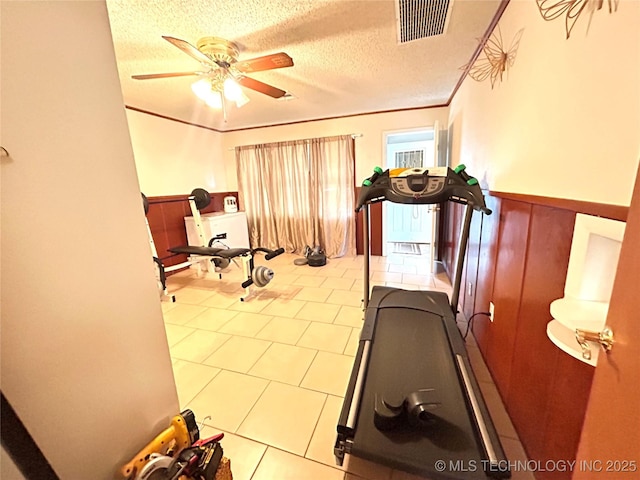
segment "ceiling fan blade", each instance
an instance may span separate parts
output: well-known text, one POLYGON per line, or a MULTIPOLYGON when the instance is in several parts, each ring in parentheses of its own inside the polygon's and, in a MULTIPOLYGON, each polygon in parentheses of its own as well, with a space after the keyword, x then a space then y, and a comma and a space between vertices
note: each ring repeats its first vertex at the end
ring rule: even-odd
POLYGON ((237 62, 233 65, 239 72, 247 73, 268 70, 293 66, 293 61, 291 57, 283 52, 278 53, 237 62))
POLYGON ((213 60, 189 43, 184 40, 168 36, 162 36, 162 38, 166 40, 193 58, 204 64, 209 65, 216 65, 213 60))
POLYGON ((205 72, 176 72, 174 73, 164 73, 152 74, 132 75, 131 79, 132 78, 138 80, 165 78, 185 76, 189 76, 200 75, 205 72))
POLYGON ((249 77, 241 76, 235 79, 240 85, 245 87, 275 98, 283 97, 286 93, 286 91, 277 88, 249 77))

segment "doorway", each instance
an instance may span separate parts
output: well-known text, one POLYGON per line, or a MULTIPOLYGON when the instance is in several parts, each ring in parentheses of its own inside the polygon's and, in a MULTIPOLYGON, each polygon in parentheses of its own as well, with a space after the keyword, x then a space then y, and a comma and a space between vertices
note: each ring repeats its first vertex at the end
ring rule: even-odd
MULTIPOLYGON (((437 225, 436 225, 438 205, 407 205, 383 202, 383 256, 396 253, 428 256, 428 264, 433 270, 437 225)), ((438 128, 437 124, 432 127, 383 133, 385 167, 389 169, 400 168, 426 168, 438 165, 438 128)))

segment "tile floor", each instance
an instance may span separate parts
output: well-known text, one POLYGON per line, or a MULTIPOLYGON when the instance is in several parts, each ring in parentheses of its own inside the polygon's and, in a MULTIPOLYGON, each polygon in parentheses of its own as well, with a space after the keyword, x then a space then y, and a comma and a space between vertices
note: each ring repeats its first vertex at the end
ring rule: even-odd
MULTIPOLYGON (((176 303, 161 302, 181 409, 190 408, 202 425, 201 436, 206 437, 222 431, 225 435, 222 444, 226 456, 230 458, 234 480, 317 480, 419 480, 414 476, 347 455, 343 468, 336 466, 333 454, 336 425, 355 355, 363 316, 361 305, 363 294, 362 257, 331 259, 325 267, 295 266, 292 261, 299 256, 284 254, 268 262, 259 254, 255 262, 274 269, 274 279, 265 288, 259 289, 244 303, 238 299, 244 292, 240 285, 243 270, 232 263, 220 280, 214 273, 198 277, 194 269, 180 272, 168 278, 169 291, 176 295, 176 303)), ((447 277, 428 275, 425 256, 392 254, 386 257, 371 257, 371 284, 413 289, 451 291, 447 277)), ((470 359, 509 459, 526 460, 524 452, 471 334, 467 340, 470 359)), ((514 472, 513 479, 533 479, 530 473, 514 472)))

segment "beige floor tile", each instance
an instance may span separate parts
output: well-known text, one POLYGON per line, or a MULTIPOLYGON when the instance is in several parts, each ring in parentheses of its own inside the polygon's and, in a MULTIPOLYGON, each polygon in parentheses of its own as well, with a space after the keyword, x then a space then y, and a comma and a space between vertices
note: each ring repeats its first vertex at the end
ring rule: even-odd
POLYGON ((169 289, 178 289, 189 284, 192 281, 197 278, 195 273, 195 269, 187 269, 182 271, 173 273, 166 278, 166 284, 169 289))
POLYGON ((404 273, 402 276, 402 283, 414 284, 417 285, 435 287, 435 283, 433 283, 433 278, 431 275, 421 274, 414 274, 404 273))
POLYGON ((328 266, 317 267, 313 267, 305 264, 303 265, 296 266, 296 270, 291 273, 296 273, 300 275, 309 276, 323 276, 327 271, 332 268, 328 266))
POLYGON ((344 396, 353 365, 354 358, 350 356, 320 351, 316 356, 300 385, 305 388, 341 397, 344 396))
MULTIPOLYGON (((505 452, 505 456, 515 465, 525 465, 528 460, 527 456, 520 442, 512 438, 500 437, 500 441, 505 452)), ((517 468, 512 468, 511 475, 512 473, 511 480, 535 480, 535 476, 533 472, 523 468, 515 469, 517 468)), ((580 467, 576 467, 577 470, 580 467)))
POLYGON ((344 325, 359 328, 363 326, 364 313, 363 309, 359 306, 341 306, 339 311, 334 320, 334 324, 339 325, 344 325))
POLYGON ((403 283, 393 282, 385 282, 385 286, 399 289, 410 290, 418 290, 420 289, 419 285, 412 285, 403 283))
POLYGON ((296 315, 296 318, 306 320, 325 323, 332 323, 334 320, 340 309, 340 305, 336 305, 314 302, 307 302, 296 315))
POLYGON ((196 363, 201 363, 229 340, 231 336, 223 333, 200 330, 195 330, 194 332, 170 348, 171 356, 180 359, 196 363))
POLYGON ((436 274, 433 277, 434 282, 436 286, 436 287, 445 288, 450 288, 451 286, 451 282, 447 274, 443 272, 436 274))
POLYGON ((415 265, 408 265, 404 264, 400 265, 396 264, 389 264, 387 272, 393 273, 414 274, 414 275, 418 273, 417 269, 415 265))
POLYGON ((270 345, 268 341, 242 337, 234 336, 214 353, 203 361, 204 364, 217 367, 235 372, 246 373, 262 355, 270 345))
POLYGON ((227 307, 229 310, 253 313, 259 313, 274 300, 268 296, 262 296, 263 290, 252 287, 252 294, 243 301, 238 299, 236 302, 227 307))
POLYGON ((221 327, 219 331, 223 333, 252 337, 268 324, 272 317, 268 315, 264 315, 260 313, 239 312, 221 327))
POLYGON ((225 281, 219 278, 214 273, 209 273, 204 276, 199 278, 195 278, 190 282, 188 286, 197 288, 209 291, 212 294, 218 293, 223 286, 224 288, 225 281))
POLYGON ((355 356, 357 352, 361 332, 361 328, 352 328, 352 332, 348 340, 343 353, 344 355, 355 356))
POLYGON ((218 331, 223 325, 237 314, 237 312, 218 308, 207 308, 205 311, 187 322, 185 326, 197 328, 212 331, 218 331))
POLYGON ((273 343, 248 372, 251 375, 297 386, 301 382, 316 354, 316 350, 278 343, 273 343))
MULTIPOLYGON (((306 453, 305 457, 336 468, 341 468, 336 466, 333 448, 336 438, 336 428, 343 403, 343 398, 329 395, 326 402, 306 453)), ((391 474, 391 469, 353 456, 347 455, 343 464, 342 469, 368 480, 388 480, 391 474)))
POLYGON ((362 299, 360 295, 354 295, 354 292, 350 291, 340 290, 334 290, 331 295, 327 298, 326 302, 328 303, 351 306, 360 306, 362 303, 362 299))
POLYGON ((488 409, 496 430, 501 437, 506 437, 518 440, 519 438, 514 426, 505 408, 497 388, 493 383, 483 382, 478 382, 483 398, 488 409))
MULTIPOLYGON (((320 267, 322 268, 317 268, 319 275, 320 273, 326 277, 332 277, 330 278, 339 277, 343 277, 347 270, 346 268, 337 267, 335 268, 327 268, 327 269, 320 267)), ((311 268, 313 267, 308 267, 311 268)))
POLYGON ((251 480, 343 480, 343 472, 340 470, 270 447, 269 447, 251 480))
POLYGON ((345 326, 321 323, 317 322, 312 322, 297 343, 298 346, 303 347, 337 353, 342 353, 345 347, 351 333, 351 328, 345 326))
POLYGON ((281 270, 275 271, 274 269, 274 276, 272 280, 269 284, 269 286, 273 286, 288 285, 292 284, 298 279, 300 275, 294 272, 290 273, 286 273, 279 271, 281 270))
POLYGON ((399 254, 390 254, 385 257, 380 257, 380 262, 383 263, 390 265, 393 264, 397 264, 401 265, 404 264, 404 256, 399 254))
POLYGON ((268 267, 272 269, 276 275, 283 274, 283 275, 287 274, 299 274, 299 267, 293 263, 295 259, 300 257, 295 256, 287 260, 276 263, 270 261, 256 262, 256 265, 263 265, 268 267))
POLYGON ((281 317, 273 317, 266 326, 255 335, 255 338, 287 344, 295 345, 311 322, 299 319, 293 319, 281 317))
POLYGON ((186 326, 176 325, 165 323, 165 329, 169 347, 171 347, 179 342, 195 331, 195 329, 186 326))
POLYGON ((169 301, 167 298, 167 300, 163 299, 160 303, 163 314, 169 311, 174 308, 177 304, 177 303, 169 301))
POLYGON ((293 386, 275 382, 271 382, 238 429, 237 433, 252 439, 287 451, 299 455, 304 455, 319 417, 326 398, 324 394, 293 386))
POLYGON ((348 278, 340 278, 330 277, 325 279, 321 286, 321 287, 326 288, 344 290, 351 290, 352 287, 356 279, 348 278))
POLYGON ((260 294, 261 298, 270 298, 277 301, 287 301, 293 299, 295 296, 303 287, 298 285, 284 284, 280 284, 272 285, 273 281, 267 287, 263 288, 260 294))
POLYGON ((176 303, 183 304, 199 304, 215 294, 215 292, 207 289, 197 288, 193 288, 189 286, 180 289, 175 292, 176 298, 176 303))
POLYGON ((430 253, 429 255, 430 246, 426 244, 422 244, 424 245, 420 245, 421 251, 421 255, 410 255, 408 254, 404 255, 403 262, 405 265, 409 265, 424 266, 429 265, 430 259, 430 253))
POLYGON ((324 276, 310 275, 300 275, 292 284, 308 287, 318 287, 322 284, 324 280, 324 276))
POLYGON ((220 443, 223 449, 223 453, 230 461, 233 480, 250 480, 267 449, 266 445, 253 441, 229 432, 222 432, 218 429, 213 428, 205 425, 201 430, 200 435, 201 438, 208 438, 219 433, 224 433, 224 436, 220 443))
POLYGON ((177 304, 174 308, 163 314, 164 322, 176 325, 183 325, 206 310, 206 307, 194 305, 182 304, 177 304))
POLYGON ((397 470, 392 470, 391 480, 432 480, 427 477, 420 476, 411 474, 403 471, 397 470))
POLYGON ((173 364, 173 371, 181 410, 185 408, 188 403, 222 370, 217 368, 185 361, 181 360, 176 360, 173 364))
MULTIPOLYGON (((292 318, 296 317, 296 314, 301 310, 305 303, 304 301, 292 299, 284 299, 278 298, 267 306, 261 313, 268 315, 292 318)), ((296 291, 296 295, 297 293, 299 290, 296 291)))
POLYGON ((372 280, 376 281, 393 282, 402 283, 402 273, 384 272, 377 271, 372 273, 372 280))
MULTIPOLYGON (((359 296, 361 300, 364 294, 364 281, 360 280, 356 280, 353 287, 352 286, 351 291, 358 292, 359 296)), ((371 280, 369 283, 369 286, 370 292, 373 287, 377 285, 380 286, 385 286, 385 282, 383 281, 375 281, 371 280)))
POLYGON ((343 273, 342 278, 356 280, 364 278, 364 274, 362 269, 357 269, 351 268, 353 269, 348 269, 343 273))
POLYGON ((222 292, 217 292, 200 304, 204 306, 223 309, 227 308, 238 301, 238 296, 222 292))
POLYGON ((385 263, 374 262, 370 262, 369 268, 370 272, 385 272, 389 271, 389 264, 385 263))
POLYGON ((326 300, 333 291, 331 288, 309 287, 303 287, 294 298, 297 300, 319 302, 325 302, 326 300))
POLYGON ((335 466, 335 458, 333 454, 333 448, 336 438, 336 428, 341 410, 343 401, 341 397, 329 395, 324 405, 319 419, 305 455, 306 458, 328 465, 335 466))
POLYGON ((262 394, 269 383, 267 380, 227 371, 221 371, 215 378, 208 383, 200 393, 188 404, 188 408, 192 410, 199 421, 204 421, 207 425, 234 433, 262 394), (208 415, 212 419, 204 420, 208 415))
POLYGON ((476 378, 478 382, 486 382, 493 383, 493 379, 486 365, 479 349, 475 343, 475 339, 471 333, 469 333, 466 340, 466 348, 470 363, 476 378))

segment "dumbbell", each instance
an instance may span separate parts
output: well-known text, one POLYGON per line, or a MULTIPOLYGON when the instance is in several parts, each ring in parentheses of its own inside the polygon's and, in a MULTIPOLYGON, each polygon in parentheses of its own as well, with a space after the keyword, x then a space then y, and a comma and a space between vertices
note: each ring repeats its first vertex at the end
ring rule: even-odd
POLYGON ((465 168, 466 170, 466 166, 463 164, 459 164, 454 170, 454 172, 460 176, 467 184, 471 186, 476 185, 478 184, 478 180, 474 177, 472 177, 466 173, 465 168))
POLYGON ((383 172, 383 170, 378 166, 376 166, 372 175, 368 178, 363 181, 363 186, 367 187, 372 185, 383 172))

